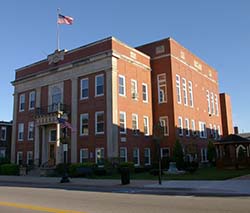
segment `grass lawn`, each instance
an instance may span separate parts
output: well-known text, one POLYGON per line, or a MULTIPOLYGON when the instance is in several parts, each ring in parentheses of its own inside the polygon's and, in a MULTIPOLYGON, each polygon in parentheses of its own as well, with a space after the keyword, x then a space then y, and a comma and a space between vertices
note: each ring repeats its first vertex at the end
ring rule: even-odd
MULTIPOLYGON (((250 169, 234 170, 227 170, 217 169, 214 167, 210 168, 202 168, 193 173, 188 173, 175 175, 165 174, 162 177, 163 180, 224 180, 229 179, 240 176, 250 174, 250 169)), ((130 175, 131 179, 140 180, 157 180, 159 176, 154 176, 150 174, 145 172, 146 173, 133 173, 130 175)), ((97 176, 91 178, 98 179, 120 179, 120 174, 116 173, 117 174, 102 176, 97 176)))

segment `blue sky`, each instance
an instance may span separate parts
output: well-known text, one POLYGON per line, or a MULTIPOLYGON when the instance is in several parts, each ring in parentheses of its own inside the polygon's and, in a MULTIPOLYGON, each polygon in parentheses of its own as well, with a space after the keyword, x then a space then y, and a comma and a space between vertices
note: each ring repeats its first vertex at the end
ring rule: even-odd
POLYGON ((16 69, 43 59, 56 50, 56 9, 59 7, 64 15, 74 16, 75 21, 72 26, 62 25, 60 29, 60 37, 61 49, 73 49, 86 44, 112 35, 131 46, 138 46, 145 43, 168 37, 172 37, 218 71, 219 77, 220 92, 225 92, 231 95, 234 125, 239 125, 239 131, 250 132, 250 115, 249 111, 250 105, 249 81, 250 77, 250 0, 211 0, 207 1, 197 0, 116 0, 26 0, 0 0, 1 23, 0 46, 0 67, 1 71, 0 86, 0 120, 12 120, 13 87, 10 82, 14 79, 16 69))

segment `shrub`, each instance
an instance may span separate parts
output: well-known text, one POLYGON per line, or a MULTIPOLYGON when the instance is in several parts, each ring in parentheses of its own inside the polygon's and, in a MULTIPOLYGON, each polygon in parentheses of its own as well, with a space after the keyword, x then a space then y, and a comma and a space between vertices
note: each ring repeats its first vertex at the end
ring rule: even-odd
POLYGON ((15 164, 2 164, 0 167, 0 174, 3 175, 19 175, 19 166, 15 164))
POLYGON ((122 162, 124 163, 120 163, 118 169, 119 167, 119 172, 120 172, 122 168, 129 168, 130 172, 134 172, 134 163, 132 162, 122 162))
POLYGON ((0 165, 6 164, 10 164, 10 160, 7 158, 0 158, 0 165))
POLYGON ((176 163, 176 165, 177 169, 181 169, 184 168, 184 161, 183 157, 184 159, 183 151, 182 147, 179 141, 180 140, 176 140, 175 145, 174 143, 173 154, 173 159, 176 163))
POLYGON ((214 142, 209 141, 207 148, 207 158, 208 160, 212 165, 215 161, 216 155, 216 149, 214 144, 212 143, 214 142))
POLYGON ((197 170, 199 165, 198 162, 194 161, 190 162, 185 162, 185 170, 191 173, 193 173, 197 170))
POLYGON ((96 164, 91 162, 87 162, 83 163, 78 163, 72 164, 70 165, 68 170, 70 178, 71 177, 84 177, 89 176, 93 174, 95 167, 96 169, 96 164))

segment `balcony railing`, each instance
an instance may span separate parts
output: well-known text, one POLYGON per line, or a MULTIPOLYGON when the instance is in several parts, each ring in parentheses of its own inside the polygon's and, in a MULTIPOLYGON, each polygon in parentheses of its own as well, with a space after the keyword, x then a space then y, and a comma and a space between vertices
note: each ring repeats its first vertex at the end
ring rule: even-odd
POLYGON ((53 114, 59 112, 66 113, 68 114, 70 110, 68 105, 59 103, 55 104, 53 104, 51 105, 38 108, 35 109, 35 114, 36 116, 40 116, 44 115, 53 114))

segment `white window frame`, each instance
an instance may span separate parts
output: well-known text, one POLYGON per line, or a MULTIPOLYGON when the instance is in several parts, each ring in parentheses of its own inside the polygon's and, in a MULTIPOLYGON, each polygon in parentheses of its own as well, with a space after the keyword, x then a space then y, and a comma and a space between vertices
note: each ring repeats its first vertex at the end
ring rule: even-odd
POLYGON ((218 96, 215 94, 214 94, 215 108, 215 115, 217 115, 218 117, 219 113, 218 100, 218 96))
POLYGON ((105 158, 105 155, 104 148, 102 147, 98 148, 96 148, 95 151, 95 162, 98 163, 98 155, 97 154, 99 150, 101 154, 101 160, 103 158, 103 162, 105 158), (103 152, 103 156, 102 155, 103 152))
POLYGON ((132 126, 132 130, 138 130, 138 125, 139 127, 138 122, 138 114, 136 114, 132 113, 132 126), (133 121, 134 119, 133 118, 135 118, 136 126, 136 128, 133 127, 133 121))
POLYGON ((221 136, 221 132, 219 124, 217 127, 218 131, 218 138, 219 140, 221 136))
POLYGON ((82 113, 84 114, 80 114, 80 136, 84 136, 89 135, 89 114, 87 113, 82 113), (86 115, 88 121, 87 126, 87 133, 84 133, 83 130, 82 125, 83 127, 83 119, 86 115))
POLYGON ((4 149, 0 149, 0 158, 5 158, 6 156, 6 150, 4 149))
POLYGON ((143 116, 144 131, 144 135, 147 136, 149 136, 150 132, 149 131, 149 117, 147 116, 143 116), (146 120, 146 124, 145 122, 146 120))
POLYGON ((142 95, 143 101, 144 103, 148 103, 148 85, 146 83, 142 83, 142 95), (145 87, 145 92, 144 90, 145 87), (144 98, 145 95, 145 100, 144 98))
POLYGON ((99 112, 95 112, 95 134, 104 134, 105 130, 105 124, 104 111, 97 111, 99 112), (98 126, 97 119, 98 115, 100 115, 103 114, 103 131, 99 132, 97 132, 97 124, 98 126))
POLYGON ((126 134, 126 129, 127 131, 126 126, 126 112, 120 111, 119 117, 120 129, 120 134, 126 134), (124 124, 123 122, 124 127, 124 131, 121 130, 121 122, 122 124, 121 119, 121 115, 123 115, 124 119, 124 124))
POLYGON ((34 122, 35 121, 32 121, 28 123, 28 140, 30 141, 34 140, 34 129, 35 131, 34 127, 35 129, 34 122), (33 137, 30 137, 30 132, 33 132, 33 137))
POLYGON ((208 162, 207 157, 207 148, 201 148, 201 162, 206 163, 204 162, 208 162))
POLYGON ((181 116, 179 116, 178 119, 178 127, 179 133, 178 131, 179 136, 183 136, 183 121, 181 116))
POLYGON ((164 103, 168 102, 167 101, 167 86, 166 73, 161 73, 163 74, 158 74, 157 76, 157 80, 158 96, 158 102, 159 104, 164 103), (161 78, 163 75, 165 79, 164 80, 160 80, 160 76, 161 78), (163 93, 164 91, 163 96, 162 96, 161 92, 163 91, 163 93), (161 89, 161 87, 164 87, 164 90, 161 89), (161 96, 162 98, 163 97, 163 100, 161 100, 161 96))
POLYGON ((87 162, 89 158, 89 153, 88 148, 81 148, 80 151, 80 163, 87 162), (85 156, 84 157, 84 152, 86 152, 85 155, 87 153, 87 157, 85 156), (84 160, 82 159, 86 159, 86 161, 84 160))
MULTIPOLYGON (((22 151, 18 151, 17 154, 17 165, 20 165, 19 161, 22 160, 23 161, 23 152, 22 151)), ((22 162, 22 163, 23 163, 24 162, 22 162)))
POLYGON ((136 148, 133 148, 133 157, 134 166, 139 166, 140 164, 140 152, 138 147, 134 147, 136 148), (136 153, 134 151, 137 150, 136 154, 137 152, 137 156, 134 155, 136 153), (137 162, 134 161, 135 158, 137 158, 137 162))
POLYGON ((29 165, 30 165, 29 162, 29 160, 33 160, 33 151, 27 151, 26 164, 29 165), (30 157, 31 157, 31 158, 30 159, 30 157))
POLYGON ((19 99, 19 112, 21 112, 25 111, 25 94, 20 94, 19 99))
POLYGON ((189 103, 190 107, 194 107, 193 91, 192 86, 192 82, 190 81, 188 81, 188 85, 189 99, 189 103))
POLYGON ((190 132, 189 119, 187 118, 185 118, 185 134, 188 138, 190 136, 190 132))
POLYGON ((105 86, 104 88, 105 83, 104 74, 98 74, 100 75, 96 75, 95 78, 95 97, 103 96, 104 94, 105 86), (100 85, 97 85, 97 79, 100 77, 104 78, 103 79, 103 83, 102 88, 103 86, 103 92, 99 94, 97 94, 97 87, 100 85))
POLYGON ((193 118, 191 121, 191 128, 193 133, 193 135, 196 130, 195 124, 195 120, 193 118))
POLYGON ((206 123, 201 121, 199 121, 199 128, 200 134, 200 138, 207 138, 206 123))
POLYGON ((161 125, 162 128, 163 126, 164 136, 169 136, 169 125, 168 116, 161 116, 163 117, 159 117, 159 121, 161 125))
POLYGON ((210 116, 211 114, 211 105, 210 98, 210 94, 209 90, 206 90, 206 94, 207 102, 208 112, 210 116))
POLYGON ((2 126, 1 129, 1 141, 6 141, 7 133, 7 128, 4 126, 2 126), (2 133, 4 130, 4 134, 2 138, 2 133))
POLYGON ((217 139, 218 135, 217 137, 218 134, 216 125, 214 124, 213 128, 214 132, 214 139, 217 139))
POLYGON ((186 79, 184 78, 182 78, 182 82, 183 94, 183 98, 184 100, 183 101, 185 106, 188 106, 188 99, 187 90, 187 86, 186 79))
POLYGON ((211 114, 214 115, 215 113, 214 99, 214 95, 212 91, 210 94, 211 94, 211 114))
POLYGON ((82 78, 80 82, 81 84, 80 99, 80 100, 84 100, 89 98, 89 78, 83 78, 83 80, 82 78), (87 90, 87 96, 83 97, 83 90, 87 90), (83 82, 87 82, 87 87, 82 87, 84 86, 83 83, 83 82))
POLYGON ((168 147, 163 147, 160 149, 161 159, 165 157, 169 157, 170 155, 170 148, 168 147), (167 156, 163 156, 163 150, 168 150, 168 155, 167 156))
POLYGON ((151 152, 150 148, 144 148, 144 165, 147 166, 151 165, 151 152), (145 163, 145 158, 148 158, 148 163, 145 163), (146 150, 148 151, 148 156, 145 154, 147 153, 146 150))
POLYGON ((121 158, 119 159, 124 158, 125 161, 123 162, 127 162, 127 148, 125 147, 120 147, 119 158, 121 158), (121 150, 124 150, 124 155, 126 156, 121 156, 121 150))
POLYGON ((131 96, 133 100, 138 100, 138 92, 137 81, 133 79, 131 79, 131 96), (133 87, 134 85, 134 89, 133 87))
POLYGON ((121 75, 119 75, 118 80, 118 92, 120 96, 126 96, 126 81, 125 76, 121 75), (124 89, 123 90, 123 93, 120 93, 120 88, 124 89), (122 79, 122 84, 120 84, 120 79, 122 79))
POLYGON ((182 103, 181 99, 182 101, 181 92, 181 87, 180 80, 180 76, 176 74, 176 87, 177 101, 178 104, 181 104, 182 103))
POLYGON ((18 126, 18 141, 23 141, 24 139, 24 123, 19 123, 18 126), (21 136, 23 137, 20 137, 21 136))
POLYGON ((36 97, 35 98, 35 94, 36 96, 35 91, 31 91, 29 94, 29 110, 33 110, 35 107, 35 99, 36 97), (34 106, 32 106, 32 101, 34 103, 34 106), (32 100, 32 96, 34 99, 32 100))
POLYGON ((56 132, 58 130, 54 129, 50 129, 49 132, 49 142, 56 142, 56 138, 55 140, 51 140, 51 134, 52 136, 51 132, 54 131, 56 132))

